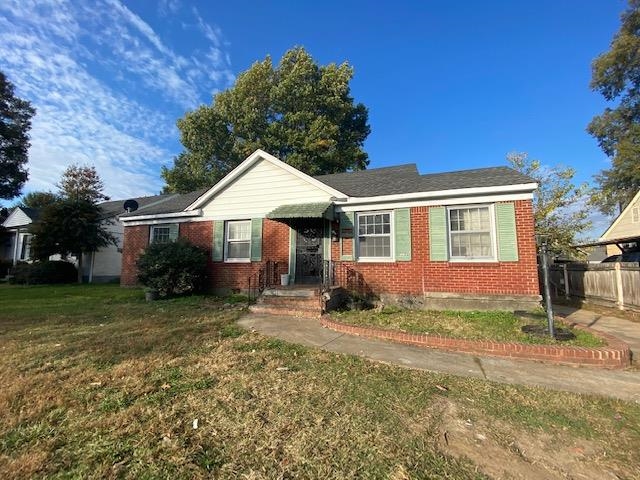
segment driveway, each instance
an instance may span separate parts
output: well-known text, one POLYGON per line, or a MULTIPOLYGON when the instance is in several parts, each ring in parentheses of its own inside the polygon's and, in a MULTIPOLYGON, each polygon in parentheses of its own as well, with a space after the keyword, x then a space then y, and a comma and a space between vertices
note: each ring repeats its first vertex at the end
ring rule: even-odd
POLYGON ((617 398, 640 403, 640 372, 635 370, 617 371, 592 368, 554 365, 524 360, 514 360, 454 353, 400 344, 339 333, 322 327, 317 319, 312 319, 256 314, 249 314, 238 320, 240 325, 268 336, 276 337, 287 341, 338 353, 356 355, 377 361, 412 368, 435 372, 478 378, 501 383, 526 385, 584 394, 591 394, 617 398))

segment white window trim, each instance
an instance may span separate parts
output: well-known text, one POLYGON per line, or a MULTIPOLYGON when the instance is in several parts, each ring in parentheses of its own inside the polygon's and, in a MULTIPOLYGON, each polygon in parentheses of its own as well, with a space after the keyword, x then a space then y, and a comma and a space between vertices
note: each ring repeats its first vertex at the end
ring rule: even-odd
POLYGON ((447 206, 446 215, 447 237, 448 248, 447 252, 448 256, 448 261, 452 263, 498 263, 497 252, 497 237, 495 217, 495 204, 469 204, 463 205, 447 206), (492 254, 490 257, 454 257, 452 254, 452 247, 451 234, 455 232, 451 231, 450 211, 471 208, 486 208, 487 206, 489 210, 490 230, 492 254))
POLYGON ((149 230, 150 234, 149 239, 149 244, 157 243, 158 242, 154 242, 154 231, 157 229, 161 228, 165 228, 169 229, 169 240, 166 242, 161 242, 164 243, 170 243, 170 235, 171 229, 170 224, 169 224, 163 223, 165 224, 151 225, 149 230))
POLYGON ((356 257, 356 261, 364 263, 388 263, 395 262, 395 233, 394 214, 393 210, 375 210, 373 211, 368 211, 356 212, 354 230, 354 236, 356 257), (359 217, 366 215, 375 215, 378 214, 390 214, 390 257, 361 257, 360 254, 359 217))
POLYGON ((251 261, 251 221, 249 218, 244 220, 229 220, 224 222, 224 263, 250 263, 251 261), (228 258, 228 247, 229 241, 228 236, 229 228, 229 224, 233 223, 248 223, 250 232, 249 237, 249 256, 245 258, 228 258))
POLYGON ((23 261, 27 261, 31 260, 31 240, 33 235, 29 233, 21 233, 19 236, 19 252, 18 256, 19 256, 18 260, 23 261))

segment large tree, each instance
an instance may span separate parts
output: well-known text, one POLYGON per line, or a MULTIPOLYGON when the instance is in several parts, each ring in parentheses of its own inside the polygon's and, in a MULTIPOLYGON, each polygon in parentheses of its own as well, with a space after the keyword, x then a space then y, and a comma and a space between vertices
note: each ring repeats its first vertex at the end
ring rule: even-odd
POLYGON ((611 214, 621 210, 631 199, 640 188, 640 0, 630 0, 628 9, 622 14, 622 25, 612 41, 609 51, 601 55, 593 62, 591 87, 602 94, 606 100, 616 102, 616 106, 606 108, 602 114, 594 117, 588 127, 589 133, 595 137, 603 150, 611 159, 611 167, 600 172, 596 177, 597 188, 592 200, 604 213, 611 214))
POLYGON ((96 202, 107 198, 103 191, 103 185, 94 167, 86 167, 70 166, 64 173, 58 185, 60 190, 58 199, 42 208, 39 220, 31 225, 30 231, 33 235, 31 246, 34 258, 45 259, 54 254, 59 254, 63 256, 74 255, 78 262, 78 283, 82 283, 83 254, 93 252, 103 247, 116 243, 116 239, 107 228, 108 220, 104 218, 101 209, 96 202))
POLYGON ((0 199, 10 199, 19 195, 22 188, 28 177, 28 172, 25 166, 28 159, 29 138, 28 133, 31 127, 31 119, 35 113, 35 110, 28 101, 15 96, 13 83, 9 82, 4 73, 0 71, 0 199))
POLYGON ((319 66, 304 48, 298 47, 286 52, 276 67, 270 57, 253 65, 239 76, 233 87, 216 95, 211 106, 202 106, 178 121, 184 151, 176 157, 172 168, 163 168, 162 175, 166 183, 165 190, 183 192, 212 185, 258 148, 266 150, 292 166, 312 175, 364 169, 368 164, 367 154, 363 151, 363 144, 370 131, 366 106, 352 99, 349 84, 353 76, 353 68, 348 64, 319 66))
POLYGON ((95 167, 86 165, 74 165, 68 166, 63 173, 60 181, 57 185, 61 196, 67 198, 72 199, 85 200, 94 203, 104 200, 109 200, 109 197, 103 193, 104 185, 97 172, 95 167))
POLYGON ((45 207, 59 200, 60 199, 60 195, 56 193, 48 191, 36 191, 27 193, 23 196, 17 206, 22 206, 36 209, 40 209, 45 207))
POLYGON ((507 160, 513 168, 533 178, 538 182, 539 186, 534 195, 533 203, 536 234, 546 236, 551 251, 558 253, 571 254, 576 253, 572 247, 576 241, 576 236, 586 231, 591 227, 591 223, 588 219, 588 210, 583 207, 589 193, 587 184, 576 186, 572 182, 575 174, 575 169, 559 166, 550 167, 541 165, 538 160, 530 159, 527 153, 519 153, 515 152, 507 154, 507 160))

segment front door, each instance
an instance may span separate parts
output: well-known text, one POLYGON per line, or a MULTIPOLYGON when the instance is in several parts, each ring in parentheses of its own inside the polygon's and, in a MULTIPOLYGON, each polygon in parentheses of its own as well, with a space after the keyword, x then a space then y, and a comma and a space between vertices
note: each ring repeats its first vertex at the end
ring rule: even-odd
POLYGON ((323 250, 322 246, 323 236, 323 220, 319 219, 301 221, 296 223, 295 228, 297 233, 296 240, 296 266, 295 279, 296 283, 303 283, 310 284, 319 283, 323 264, 323 250))

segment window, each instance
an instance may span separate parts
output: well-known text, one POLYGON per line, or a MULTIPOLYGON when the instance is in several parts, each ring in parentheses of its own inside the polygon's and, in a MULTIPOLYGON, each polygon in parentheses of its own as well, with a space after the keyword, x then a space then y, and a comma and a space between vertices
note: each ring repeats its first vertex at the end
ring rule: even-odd
POLYGON ((250 261, 251 251, 251 221, 232 221, 226 222, 225 247, 225 261, 232 262, 246 262, 250 261))
POLYGON ((373 213, 361 213, 357 215, 358 227, 358 258, 362 260, 373 259, 392 259, 391 226, 391 212, 375 212, 373 213))
POLYGON ((640 221, 640 206, 636 206, 632 208, 632 223, 639 223, 640 221))
POLYGON ((453 260, 459 259, 470 260, 480 259, 485 260, 495 260, 495 250, 493 237, 492 216, 492 209, 488 206, 481 206, 478 207, 449 208, 449 232, 450 258, 453 260))
POLYGON ((156 226, 151 226, 151 243, 169 243, 171 240, 171 227, 167 225, 160 225, 156 226))

